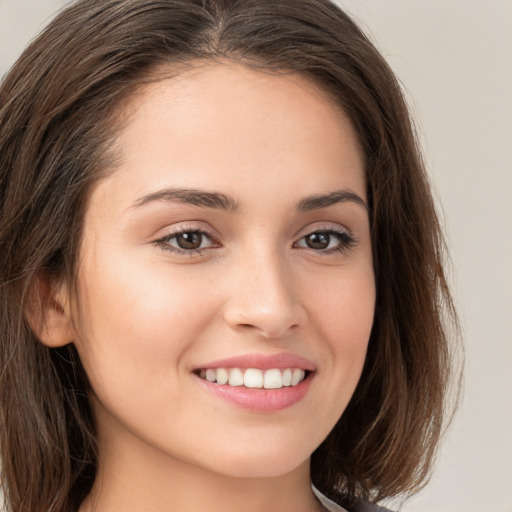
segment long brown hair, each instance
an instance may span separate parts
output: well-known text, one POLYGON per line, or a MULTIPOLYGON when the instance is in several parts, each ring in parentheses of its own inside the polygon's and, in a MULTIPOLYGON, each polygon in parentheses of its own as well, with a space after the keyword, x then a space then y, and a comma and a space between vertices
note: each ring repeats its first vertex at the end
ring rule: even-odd
POLYGON ((176 69, 205 60, 229 60, 269 72, 298 72, 320 84, 352 120, 365 156, 377 292, 375 319, 363 375, 347 410, 312 458, 312 480, 321 491, 345 506, 354 506, 357 500, 377 500, 417 491, 428 478, 435 449, 442 432, 451 357, 445 322, 457 323, 443 268, 443 238, 412 124, 397 80, 379 53, 350 18, 329 0, 80 0, 64 10, 26 50, 0 86, 0 400, 2 480, 7 509, 17 512, 75 512, 93 484, 97 462, 94 419, 88 399, 88 382, 73 344, 60 349, 48 349, 32 334, 25 313, 30 290, 42 273, 74 279, 87 193, 93 183, 115 167, 115 156, 108 152, 119 128, 115 120, 125 99, 160 68, 176 69))

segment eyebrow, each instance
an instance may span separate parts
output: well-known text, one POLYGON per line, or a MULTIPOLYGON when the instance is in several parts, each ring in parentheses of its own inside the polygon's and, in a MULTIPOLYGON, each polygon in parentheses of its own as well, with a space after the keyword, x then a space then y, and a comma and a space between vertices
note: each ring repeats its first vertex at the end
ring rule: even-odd
POLYGON ((135 202, 134 207, 138 208, 154 201, 173 202, 178 202, 206 208, 220 209, 236 213, 239 209, 239 203, 232 198, 222 193, 208 192, 196 189, 171 188, 155 192, 142 197, 135 202))
POLYGON ((323 194, 316 194, 302 199, 297 205, 297 209, 302 212, 306 212, 318 209, 325 208, 338 203, 351 202, 363 207, 366 210, 368 210, 368 205, 360 196, 347 190, 339 190, 323 194))
MULTIPOLYGON (((175 188, 167 188, 144 196, 140 198, 134 203, 133 207, 138 208, 155 201, 172 202, 178 202, 206 208, 210 208, 223 210, 235 213, 240 210, 240 203, 230 196, 221 193, 213 192, 209 192, 197 189, 175 188)), ((366 202, 358 195, 347 190, 338 190, 323 194, 315 194, 304 198, 297 203, 296 209, 301 212, 307 212, 324 208, 340 203, 349 202, 354 203, 368 210, 366 202)))

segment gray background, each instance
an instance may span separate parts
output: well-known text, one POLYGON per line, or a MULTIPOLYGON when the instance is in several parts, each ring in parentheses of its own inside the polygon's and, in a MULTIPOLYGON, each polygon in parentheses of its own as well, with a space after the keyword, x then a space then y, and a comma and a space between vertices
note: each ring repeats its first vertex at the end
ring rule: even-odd
MULTIPOLYGON (((448 434, 432 481, 425 491, 403 506, 407 512, 511 512, 512 450, 512 89, 512 0, 342 0, 341 4, 361 22, 402 80, 410 104, 416 117, 426 151, 428 164, 444 213, 454 266, 452 280, 465 334, 466 368, 464 402, 448 434)), ((0 0, 0 75, 6 71, 27 43, 65 2, 56 0, 0 0)))

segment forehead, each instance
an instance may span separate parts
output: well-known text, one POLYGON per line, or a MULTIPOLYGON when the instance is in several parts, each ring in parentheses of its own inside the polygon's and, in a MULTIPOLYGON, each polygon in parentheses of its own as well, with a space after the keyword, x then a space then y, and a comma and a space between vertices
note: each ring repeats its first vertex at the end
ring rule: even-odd
POLYGON ((286 183, 300 194, 307 195, 315 188, 319 192, 339 186, 348 187, 364 196, 365 192, 362 157, 358 142, 350 121, 331 96, 306 77, 296 74, 273 74, 256 71, 234 64, 210 64, 185 71, 176 76, 155 81, 141 88, 124 107, 123 115, 125 122, 116 143, 120 159, 119 169, 106 180, 117 181, 116 191, 131 188, 131 193, 140 195, 171 184, 176 187, 223 188, 223 192, 234 196, 264 193, 260 186, 263 182, 283 187, 286 183), (245 185, 242 191, 238 186, 242 181, 245 185))

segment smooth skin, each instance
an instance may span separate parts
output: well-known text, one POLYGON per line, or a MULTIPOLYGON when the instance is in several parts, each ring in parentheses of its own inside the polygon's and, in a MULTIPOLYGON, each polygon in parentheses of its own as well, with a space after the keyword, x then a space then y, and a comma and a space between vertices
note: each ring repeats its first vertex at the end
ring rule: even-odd
POLYGON ((91 398, 98 426, 100 464, 95 486, 79 512, 149 511, 210 512, 314 511, 321 509, 310 488, 309 461, 312 453, 326 437, 347 406, 361 374, 374 315, 375 289, 363 160, 352 125, 328 95, 302 76, 265 74, 230 63, 203 64, 178 76, 147 85, 124 106, 125 124, 116 143, 121 158, 118 168, 92 188, 87 209, 78 269, 79 311, 71 314, 69 292, 64 283, 54 299, 62 306, 47 314, 48 326, 40 338, 51 347, 75 342, 93 390, 91 398), (291 353, 311 360, 316 367, 307 395, 298 403, 275 412, 257 412, 242 408, 207 391, 194 371, 212 361, 247 354, 268 354, 291 353), (190 204, 190 194, 177 198, 177 189, 221 194, 221 204, 190 204), (335 192, 338 199, 297 207, 304 199, 335 192))

